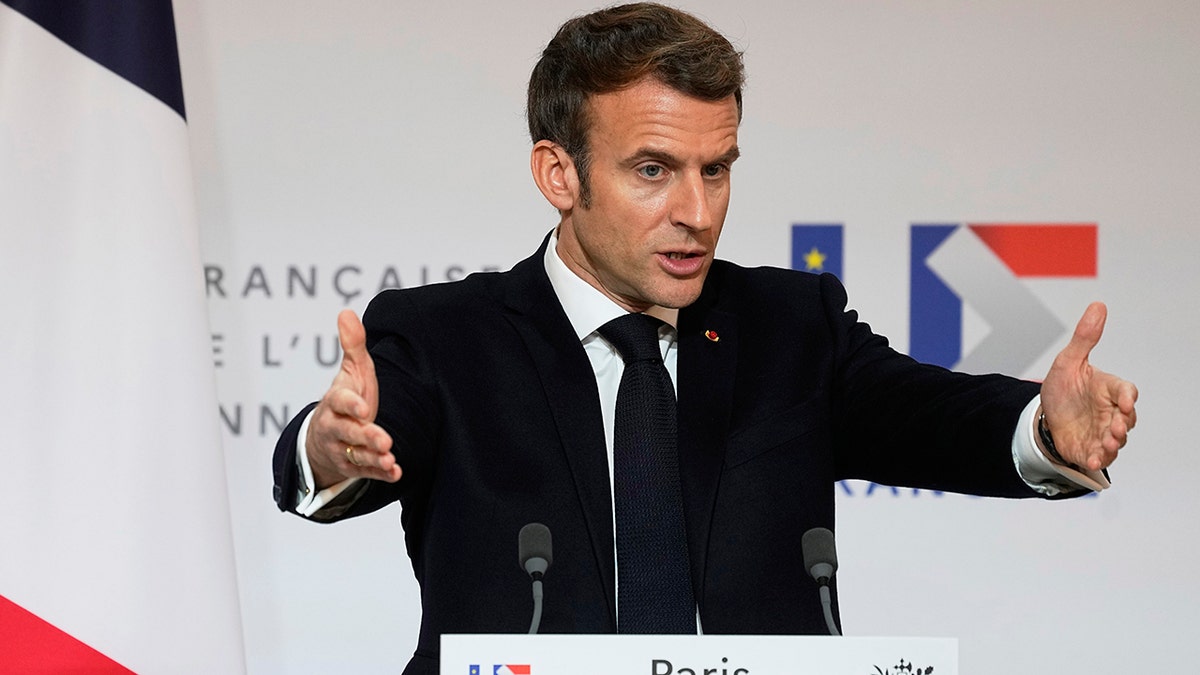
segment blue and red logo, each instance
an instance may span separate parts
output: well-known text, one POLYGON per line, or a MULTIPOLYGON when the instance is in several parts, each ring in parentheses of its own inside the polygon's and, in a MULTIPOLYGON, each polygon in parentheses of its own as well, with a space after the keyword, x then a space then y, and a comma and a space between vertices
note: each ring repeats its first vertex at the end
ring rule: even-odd
POLYGON ((1020 375, 1069 329, 1021 280, 1032 278, 1094 278, 1097 273, 1097 225, 1085 223, 1024 224, 1000 223, 972 223, 968 224, 914 224, 911 229, 910 338, 909 354, 918 360, 968 372, 1002 372, 1020 375), (968 350, 964 350, 963 329, 963 303, 967 303, 988 324, 988 333, 968 350))
MULTIPOLYGON (((498 664, 493 666, 492 671, 492 675, 531 675, 531 665, 527 664, 498 664)), ((481 675, 481 670, 479 665, 470 665, 469 670, 469 675, 481 675)))
MULTIPOLYGON (((1002 372, 1020 376, 1069 329, 1037 296, 1024 281, 1036 278, 1094 278, 1097 273, 1097 225, 1093 223, 944 223, 911 225, 910 307, 910 355, 920 361, 968 372, 1002 372), (986 334, 968 344, 964 339, 964 307, 968 305, 986 326, 986 334)), ((811 272, 828 272, 843 277, 843 224, 796 224, 791 227, 791 268, 811 272)))

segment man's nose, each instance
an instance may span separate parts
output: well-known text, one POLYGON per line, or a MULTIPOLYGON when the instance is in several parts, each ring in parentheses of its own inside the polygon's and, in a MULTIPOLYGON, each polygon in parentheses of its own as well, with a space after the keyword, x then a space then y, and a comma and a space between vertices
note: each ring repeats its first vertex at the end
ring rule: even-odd
POLYGON ((694 230, 701 231, 709 229, 713 226, 709 190, 702 176, 695 174, 688 174, 679 181, 672 197, 673 201, 671 214, 673 223, 694 230))

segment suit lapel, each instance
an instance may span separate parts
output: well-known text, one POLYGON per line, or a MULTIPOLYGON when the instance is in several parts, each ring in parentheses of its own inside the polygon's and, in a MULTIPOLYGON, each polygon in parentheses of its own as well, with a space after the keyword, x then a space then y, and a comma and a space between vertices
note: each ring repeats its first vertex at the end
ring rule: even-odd
POLYGON ((702 296, 696 303, 680 312, 678 329, 679 349, 677 375, 680 466, 689 551, 697 600, 702 600, 709 533, 730 419, 738 342, 737 315, 715 309, 720 270, 714 265, 702 296))
POLYGON ((612 623, 616 624, 613 524, 608 462, 595 376, 587 357, 545 273, 543 261, 546 241, 536 254, 514 267, 511 274, 513 282, 506 297, 507 317, 524 342, 538 372, 582 506, 599 573, 606 589, 606 600, 612 623))

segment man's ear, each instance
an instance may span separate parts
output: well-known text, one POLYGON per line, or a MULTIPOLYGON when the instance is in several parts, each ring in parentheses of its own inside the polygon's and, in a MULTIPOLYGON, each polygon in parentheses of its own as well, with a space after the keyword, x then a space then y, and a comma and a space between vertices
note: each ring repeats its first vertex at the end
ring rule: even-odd
POLYGON ((574 163, 563 147, 549 140, 540 140, 534 146, 531 152, 531 170, 536 184, 543 195, 560 213, 570 211, 577 203, 579 192, 579 181, 574 163))

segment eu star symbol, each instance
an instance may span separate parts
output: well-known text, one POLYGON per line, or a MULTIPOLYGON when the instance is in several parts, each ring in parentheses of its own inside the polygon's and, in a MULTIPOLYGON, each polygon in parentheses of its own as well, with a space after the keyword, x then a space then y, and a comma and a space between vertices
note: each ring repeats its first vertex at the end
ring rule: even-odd
POLYGON ((803 258, 805 263, 806 271, 823 271, 823 265, 827 257, 826 254, 821 253, 818 248, 814 246, 803 258))
POLYGON ((480 667, 477 665, 471 665, 469 669, 469 675, 480 675, 480 667))

